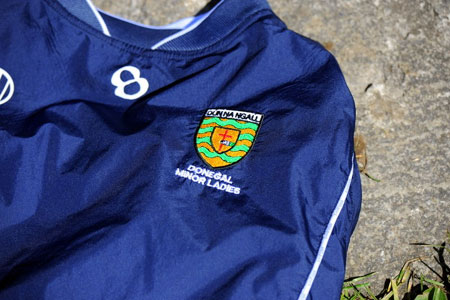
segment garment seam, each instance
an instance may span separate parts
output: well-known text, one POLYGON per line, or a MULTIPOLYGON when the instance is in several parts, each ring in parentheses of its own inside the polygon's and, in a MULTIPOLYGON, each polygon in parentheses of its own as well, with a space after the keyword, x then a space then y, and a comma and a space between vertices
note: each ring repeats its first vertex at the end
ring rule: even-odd
POLYGON ((104 35, 111 37, 111 35, 107 26, 103 18, 100 14, 98 10, 91 1, 92 0, 85 0, 95 17, 97 21, 102 29, 104 35))
MULTIPOLYGON (((50 8, 71 25, 81 31, 88 36, 98 39, 115 48, 130 54, 148 58, 165 58, 174 59, 193 58, 223 50, 225 49, 227 45, 231 44, 234 39, 224 43, 224 40, 230 37, 243 24, 250 18, 253 18, 258 15, 264 16, 264 12, 270 12, 266 15, 274 14, 271 10, 266 8, 258 10, 245 17, 242 21, 235 25, 233 29, 215 42, 201 49, 189 50, 171 50, 146 48, 131 44, 116 38, 106 36, 101 32, 70 14, 70 12, 65 12, 70 16, 66 16, 59 10, 66 8, 55 6, 58 5, 49 0, 43 0, 50 8), (118 46, 117 43, 123 44, 118 46), (151 52, 151 54, 145 53, 146 52, 151 52)), ((256 22, 254 21, 241 29, 243 31, 256 22)))
POLYGON ((151 50, 155 50, 160 48, 161 47, 186 35, 198 28, 205 21, 222 5, 223 5, 224 0, 222 0, 218 3, 206 13, 205 12, 204 16, 196 25, 195 22, 190 26, 183 29, 161 40, 155 44, 151 47, 151 50))

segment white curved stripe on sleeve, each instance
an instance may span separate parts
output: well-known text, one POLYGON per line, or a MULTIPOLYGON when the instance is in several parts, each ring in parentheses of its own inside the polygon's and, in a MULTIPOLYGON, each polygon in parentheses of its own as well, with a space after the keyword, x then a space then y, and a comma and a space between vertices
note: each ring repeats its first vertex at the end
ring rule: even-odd
POLYGON ((335 208, 330 219, 324 234, 322 238, 321 244, 316 259, 305 284, 298 299, 299 300, 306 300, 314 281, 321 263, 327 247, 333 229, 344 205, 348 194, 353 176, 354 168, 354 155, 352 158, 352 167, 345 186, 343 191, 335 208))

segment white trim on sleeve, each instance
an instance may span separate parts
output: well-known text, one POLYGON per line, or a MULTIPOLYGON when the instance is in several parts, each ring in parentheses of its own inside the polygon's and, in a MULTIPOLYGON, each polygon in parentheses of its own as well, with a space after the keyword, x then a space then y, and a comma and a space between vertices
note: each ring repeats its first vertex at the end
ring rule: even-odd
POLYGON ((343 207, 345 203, 350 187, 351 182, 353 177, 354 167, 354 159, 352 156, 352 167, 345 186, 343 191, 335 208, 330 219, 322 239, 318 253, 312 268, 305 284, 298 299, 299 300, 306 300, 314 281, 321 263, 327 247, 333 229, 343 207))

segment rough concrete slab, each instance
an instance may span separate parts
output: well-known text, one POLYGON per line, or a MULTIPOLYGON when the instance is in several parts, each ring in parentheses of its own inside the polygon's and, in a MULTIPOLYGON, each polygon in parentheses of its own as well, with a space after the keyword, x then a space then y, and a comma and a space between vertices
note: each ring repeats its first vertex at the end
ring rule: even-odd
MULTIPOLYGON (((375 280, 379 288, 383 278, 394 276, 405 260, 428 252, 422 248, 408 244, 412 242, 440 242, 444 237, 445 230, 450 228, 450 201, 449 197, 450 179, 450 128, 450 0, 347 0, 270 0, 273 9, 291 29, 322 43, 337 57, 357 105, 357 130, 365 136, 368 147, 369 173, 382 180, 379 184, 363 176, 363 206, 359 223, 353 238, 348 257, 348 276, 360 275, 373 271, 379 272, 375 280)), ((166 24, 193 14, 209 1, 203 0, 134 0, 128 1, 94 0, 98 6, 108 11, 139 22, 152 25, 166 24)))

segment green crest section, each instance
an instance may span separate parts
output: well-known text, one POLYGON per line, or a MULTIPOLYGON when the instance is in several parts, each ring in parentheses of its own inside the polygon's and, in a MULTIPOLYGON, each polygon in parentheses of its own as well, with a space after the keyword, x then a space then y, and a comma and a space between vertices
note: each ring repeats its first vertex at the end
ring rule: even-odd
POLYGON ((222 109, 209 109, 206 113, 198 129, 195 142, 198 154, 206 164, 213 168, 220 168, 229 166, 238 162, 249 153, 252 147, 263 118, 263 114, 222 109))

